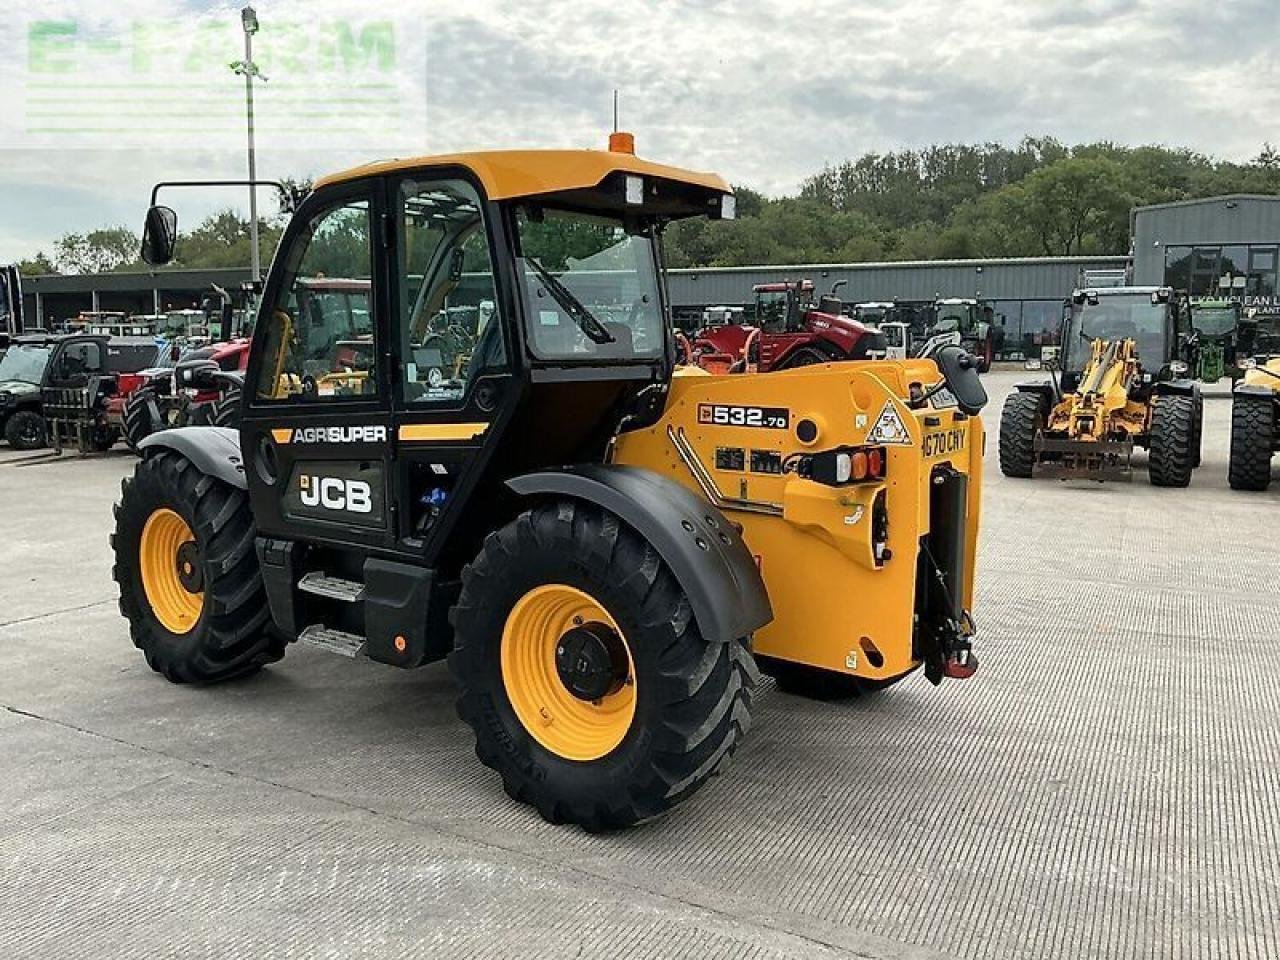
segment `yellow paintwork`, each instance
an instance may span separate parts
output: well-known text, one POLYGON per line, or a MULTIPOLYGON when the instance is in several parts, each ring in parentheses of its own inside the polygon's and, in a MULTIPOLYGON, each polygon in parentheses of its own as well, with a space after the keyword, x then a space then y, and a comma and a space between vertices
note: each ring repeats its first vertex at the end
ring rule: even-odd
POLYGON ((1105 341, 1093 340, 1091 358, 1082 374, 1079 387, 1075 393, 1065 396, 1051 412, 1046 428, 1050 432, 1066 434, 1070 439, 1084 441, 1127 439, 1150 432, 1151 404, 1132 402, 1129 397, 1130 387, 1141 374, 1136 352, 1136 343, 1132 339, 1105 341))
POLYGON ((166 630, 179 635, 189 633, 199 620, 203 607, 203 592, 189 592, 180 581, 178 570, 178 552, 181 545, 196 540, 189 526, 173 509, 159 508, 151 514, 144 525, 139 544, 139 560, 141 581, 148 603, 157 619, 166 630))
POLYGON ((426 172, 434 168, 460 166, 472 172, 482 184, 488 200, 502 200, 595 187, 610 174, 619 171, 691 184, 726 193, 733 193, 729 184, 717 174, 692 171, 643 160, 631 154, 594 150, 510 150, 472 152, 388 160, 363 165, 323 177, 315 183, 316 188, 364 177, 393 173, 426 172))
POLYGON ((557 756, 576 761, 592 761, 608 755, 623 741, 634 720, 637 700, 634 663, 624 635, 608 611, 592 597, 577 588, 562 584, 547 584, 529 591, 515 604, 504 625, 500 651, 501 676, 509 700, 518 719, 533 738, 557 756), (595 702, 578 699, 561 682, 556 665, 556 647, 562 637, 575 626, 591 622, 607 624, 621 637, 628 659, 627 679, 617 691, 595 702))
POLYGON ((398 440, 403 441, 468 441, 480 437, 487 431, 489 424, 485 422, 464 423, 406 424, 398 429, 398 440))
POLYGON ((1245 370, 1242 380, 1245 385, 1267 388, 1280 394, 1280 355, 1269 358, 1257 366, 1245 370))
POLYGON ((625 434, 615 443, 614 462, 652 468, 706 496, 675 445, 685 440, 726 500, 748 501, 757 509, 781 510, 781 516, 755 512, 729 502, 721 505, 729 519, 741 525, 747 546, 758 559, 775 618, 755 634, 754 649, 761 654, 875 679, 895 678, 920 664, 911 657, 919 539, 929 531, 929 477, 934 464, 947 461, 970 478, 966 524, 968 548, 964 606, 972 610, 984 438, 980 417, 965 418, 954 410, 909 409, 900 398, 910 395, 911 384, 930 386, 941 378, 932 360, 881 361, 826 364, 766 374, 673 377, 665 415, 655 426, 625 434), (889 446, 885 482, 831 488, 796 476, 716 470, 717 446, 776 451, 784 456, 864 443, 887 404, 897 411, 907 428, 909 445, 889 446), (790 429, 716 425, 699 421, 698 406, 707 403, 789 408, 790 429), (880 489, 886 491, 891 559, 877 569, 871 546, 871 502, 880 489), (958 451, 923 455, 924 437, 959 430, 964 443, 958 451), (807 445, 796 439, 795 425, 806 417, 819 425, 818 439, 807 445), (883 654, 883 665, 873 668, 864 652, 863 637, 883 654))

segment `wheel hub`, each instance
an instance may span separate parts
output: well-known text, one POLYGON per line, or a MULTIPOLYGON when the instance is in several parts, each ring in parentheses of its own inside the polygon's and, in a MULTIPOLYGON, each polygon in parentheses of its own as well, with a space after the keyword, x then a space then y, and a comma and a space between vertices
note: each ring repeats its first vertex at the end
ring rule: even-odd
POLYGON ((557 645, 555 658, 557 673, 562 684, 576 699, 592 702, 601 700, 621 689, 628 676, 628 658, 624 643, 615 631, 604 623, 591 622, 575 626, 561 637, 557 645))
POLYGON ((203 589, 203 569, 198 545, 193 541, 187 541, 179 546, 175 556, 175 562, 178 579, 184 589, 191 594, 200 593, 203 589))

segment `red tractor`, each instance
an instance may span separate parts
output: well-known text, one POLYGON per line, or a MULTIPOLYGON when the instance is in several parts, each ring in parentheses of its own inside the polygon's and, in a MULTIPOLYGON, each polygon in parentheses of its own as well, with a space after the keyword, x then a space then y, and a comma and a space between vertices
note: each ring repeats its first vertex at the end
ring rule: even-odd
POLYGON ((813 301, 814 284, 808 279, 756 285, 753 290, 757 298, 754 323, 725 324, 703 329, 696 335, 692 346, 695 360, 703 367, 718 371, 729 369, 754 369, 764 372, 843 360, 879 359, 885 356, 884 337, 873 328, 843 314, 843 303, 834 293, 820 297, 816 305, 813 301))

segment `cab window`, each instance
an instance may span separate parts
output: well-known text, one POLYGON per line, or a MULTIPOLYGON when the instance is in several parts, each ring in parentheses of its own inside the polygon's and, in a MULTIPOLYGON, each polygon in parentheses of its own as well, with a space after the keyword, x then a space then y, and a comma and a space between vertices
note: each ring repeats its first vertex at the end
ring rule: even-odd
POLYGON ((458 404, 465 397, 470 383, 481 373, 506 369, 507 357, 480 197, 469 183, 459 180, 404 180, 398 190, 399 329, 403 400, 409 405, 458 404))
POLYGON ((530 346, 536 357, 546 360, 622 360, 659 358, 665 352, 665 333, 652 226, 610 217, 526 205, 517 210, 518 245, 528 313, 525 319, 530 346))
POLYGON ((363 199, 334 206, 312 218, 287 254, 285 278, 276 304, 262 314, 266 325, 263 364, 259 372, 256 392, 259 399, 326 402, 377 395, 375 338, 372 305, 372 259, 369 203, 363 199))

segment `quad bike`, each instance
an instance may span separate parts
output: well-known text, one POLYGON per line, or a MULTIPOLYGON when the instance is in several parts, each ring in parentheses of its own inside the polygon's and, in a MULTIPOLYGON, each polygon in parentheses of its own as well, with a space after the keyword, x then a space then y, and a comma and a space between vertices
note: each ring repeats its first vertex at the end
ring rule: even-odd
MULTIPOLYGON (((133 640, 153 668, 174 682, 206 684, 250 673, 282 657, 293 643, 409 669, 447 658, 480 761, 497 771, 508 794, 550 819, 602 830, 652 818, 694 794, 747 735, 761 665, 790 689, 820 696, 840 687, 882 688, 920 669, 934 684, 975 672, 973 602, 985 396, 971 357, 952 345, 932 360, 853 362, 757 376, 678 375, 658 250, 664 225, 687 217, 732 215, 732 192, 721 178, 637 159, 629 136, 614 134, 610 151, 510 151, 407 160, 364 167, 322 179, 290 220, 266 283, 246 375, 239 430, 189 426, 150 435, 116 511, 114 574, 133 640), (295 335, 299 287, 318 275, 366 278, 389 314, 343 376, 360 390, 298 388, 307 360, 295 335), (433 390, 412 355, 426 321, 462 298, 497 305, 449 396, 433 390), (621 302, 634 302, 624 321, 606 319, 621 302)), ((144 259, 159 265, 173 258, 177 214, 152 202, 144 234, 144 259)))
POLYGON ((1054 476, 1060 479, 1131 480, 1134 447, 1149 449, 1148 474, 1153 486, 1186 487, 1199 464, 1204 405, 1198 384, 1182 378, 1189 366, 1177 356, 1177 305, 1167 288, 1106 288, 1074 296, 1062 333, 1062 367, 1060 380, 1019 384, 1006 400, 1001 419, 999 449, 1001 471, 1008 477, 1054 476))

